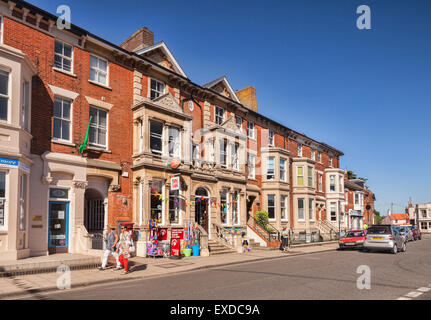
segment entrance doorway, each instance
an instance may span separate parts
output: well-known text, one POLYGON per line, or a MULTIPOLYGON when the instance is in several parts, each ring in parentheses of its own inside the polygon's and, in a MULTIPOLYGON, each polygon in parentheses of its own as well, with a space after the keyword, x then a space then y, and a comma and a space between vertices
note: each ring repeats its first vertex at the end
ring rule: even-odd
POLYGON ((93 189, 87 189, 85 192, 84 222, 84 225, 87 231, 92 238, 92 249, 101 250, 103 249, 103 241, 104 223, 105 209, 104 200, 102 196, 97 190, 93 189))
POLYGON ((208 234, 209 211, 209 205, 208 207, 209 201, 209 195, 206 189, 202 188, 198 188, 195 193, 195 220, 208 234))
POLYGON ((62 253, 68 253, 68 228, 69 206, 69 202, 51 201, 49 203, 49 219, 48 242, 48 250, 49 254, 62 253))

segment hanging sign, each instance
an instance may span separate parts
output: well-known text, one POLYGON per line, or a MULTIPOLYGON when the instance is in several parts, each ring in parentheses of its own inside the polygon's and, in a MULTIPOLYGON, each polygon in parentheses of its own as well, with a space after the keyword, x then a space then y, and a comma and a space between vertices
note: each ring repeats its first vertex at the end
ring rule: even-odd
POLYGON ((175 177, 171 178, 171 190, 173 191, 175 190, 179 190, 180 184, 180 177, 175 177))

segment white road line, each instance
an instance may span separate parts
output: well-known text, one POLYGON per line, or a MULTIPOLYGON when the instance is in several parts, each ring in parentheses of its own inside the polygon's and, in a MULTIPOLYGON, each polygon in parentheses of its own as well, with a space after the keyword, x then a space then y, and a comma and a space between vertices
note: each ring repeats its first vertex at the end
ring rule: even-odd
POLYGON ((416 289, 421 292, 427 292, 431 290, 431 288, 426 287, 423 287, 416 289))
POLYGON ((411 298, 404 297, 400 297, 395 300, 411 300, 411 298))
POLYGON ((416 298, 424 293, 420 292, 417 292, 413 291, 414 292, 411 292, 405 295, 407 297, 416 298))

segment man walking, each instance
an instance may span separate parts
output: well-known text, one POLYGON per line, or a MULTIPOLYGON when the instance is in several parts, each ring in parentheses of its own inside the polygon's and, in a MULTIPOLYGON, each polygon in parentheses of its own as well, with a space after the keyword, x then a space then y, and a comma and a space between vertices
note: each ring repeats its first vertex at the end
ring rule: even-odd
POLYGON ((119 238, 114 225, 109 225, 108 227, 110 231, 107 236, 107 246, 105 250, 103 259, 101 267, 98 267, 99 270, 105 270, 108 260, 109 255, 111 254, 113 255, 115 259, 117 264, 116 268, 117 270, 121 269, 121 265, 119 261, 119 255, 116 251, 116 246, 119 240, 119 238))

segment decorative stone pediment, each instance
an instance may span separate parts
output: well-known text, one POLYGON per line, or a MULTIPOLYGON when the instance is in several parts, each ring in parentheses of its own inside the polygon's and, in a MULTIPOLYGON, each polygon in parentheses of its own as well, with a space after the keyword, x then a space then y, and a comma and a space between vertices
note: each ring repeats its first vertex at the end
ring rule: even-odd
POLYGON ((221 127, 229 131, 236 133, 236 134, 241 135, 243 134, 238 126, 236 125, 235 120, 233 116, 231 116, 221 124, 221 127))
POLYGON ((160 105, 160 106, 165 108, 170 109, 176 112, 180 112, 182 113, 181 107, 178 104, 175 99, 170 93, 165 93, 167 94, 162 95, 157 98, 153 100, 152 99, 153 103, 160 105))

